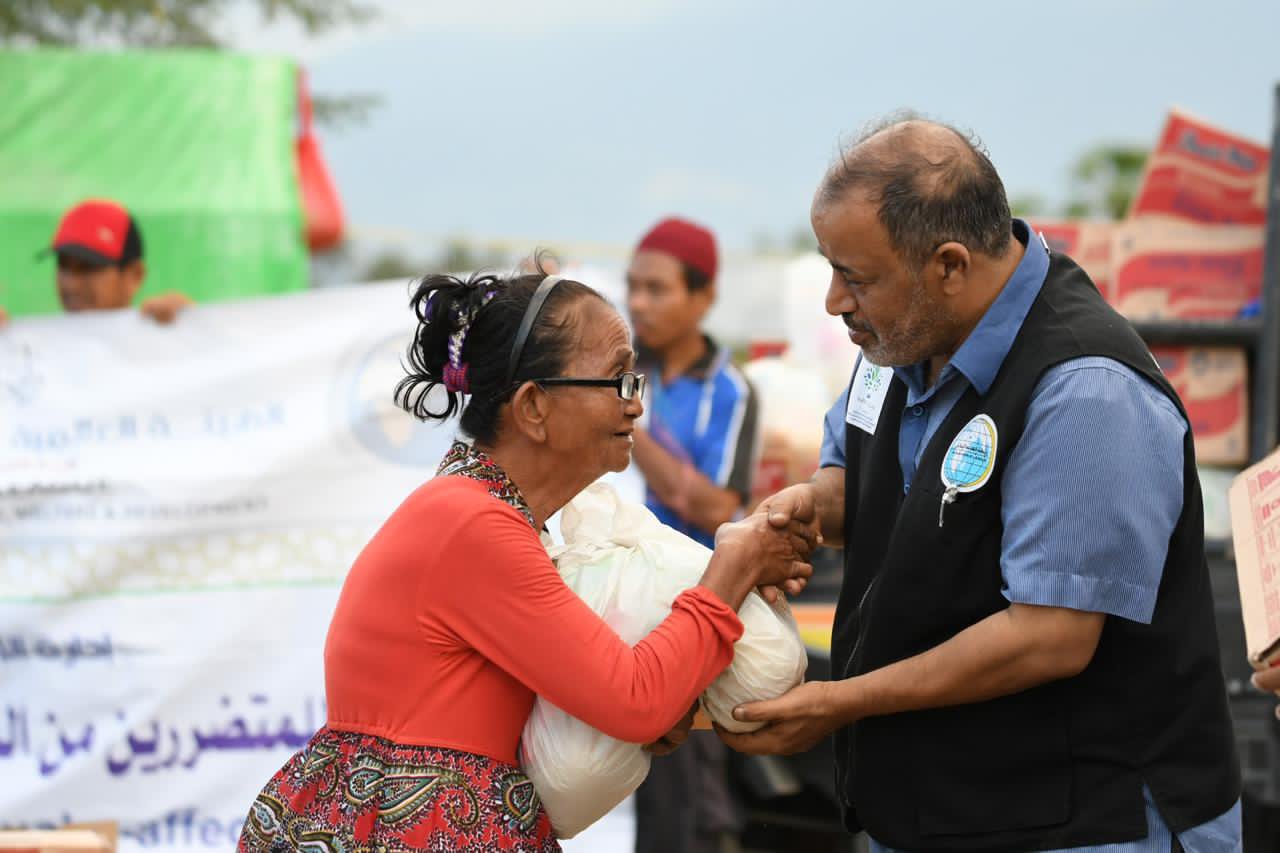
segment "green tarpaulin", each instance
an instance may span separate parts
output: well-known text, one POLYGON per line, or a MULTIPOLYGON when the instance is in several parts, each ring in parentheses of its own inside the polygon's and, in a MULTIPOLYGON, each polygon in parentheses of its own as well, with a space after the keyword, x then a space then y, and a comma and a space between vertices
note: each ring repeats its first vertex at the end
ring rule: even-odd
POLYGON ((55 259, 35 256, 49 242, 62 212, 78 201, 99 196, 116 200, 131 209, 142 233, 148 274, 142 296, 177 289, 201 302, 302 289, 307 283, 307 258, 294 153, 296 98, 295 66, 284 60, 203 51, 111 53, 36 50, 0 52, 0 304, 13 315, 60 311, 54 285, 55 259))

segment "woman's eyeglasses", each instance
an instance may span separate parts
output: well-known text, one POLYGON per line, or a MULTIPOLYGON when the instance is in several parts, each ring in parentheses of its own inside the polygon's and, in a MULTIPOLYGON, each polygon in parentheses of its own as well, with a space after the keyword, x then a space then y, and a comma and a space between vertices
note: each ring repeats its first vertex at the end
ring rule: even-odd
POLYGON ((613 379, 594 378, 557 377, 529 380, 539 385, 550 386, 558 385, 563 386, 607 387, 615 388, 620 398, 627 401, 637 397, 643 401, 647 383, 645 375, 631 372, 625 372, 613 379))

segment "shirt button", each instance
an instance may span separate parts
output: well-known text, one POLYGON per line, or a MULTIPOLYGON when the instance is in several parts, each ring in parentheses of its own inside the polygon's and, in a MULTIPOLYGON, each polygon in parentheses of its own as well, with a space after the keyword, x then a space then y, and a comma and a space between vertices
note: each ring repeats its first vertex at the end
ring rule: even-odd
POLYGON ((924 413, 924 409, 921 405, 916 405, 912 407, 911 412, 913 416, 918 417, 922 416, 924 413))

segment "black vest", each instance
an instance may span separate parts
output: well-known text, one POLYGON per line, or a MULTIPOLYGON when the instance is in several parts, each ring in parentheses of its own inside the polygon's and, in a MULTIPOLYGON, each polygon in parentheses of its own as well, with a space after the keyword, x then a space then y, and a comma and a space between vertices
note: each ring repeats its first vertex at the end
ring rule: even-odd
MULTIPOLYGON (((881 843, 910 851, 1039 850, 1136 840, 1147 834, 1141 785, 1148 784, 1163 817, 1178 832, 1225 813, 1240 795, 1240 780, 1215 630, 1212 597, 1203 549, 1203 510, 1190 430, 1184 444, 1184 508, 1173 533, 1151 625, 1108 616, 1093 660, 1080 675, 984 703, 868 718, 835 733, 837 782, 849 830, 865 829, 881 843)), ((931 649, 1009 604, 1001 593, 1001 476, 1024 427, 1029 398, 1046 369, 1080 356, 1104 356, 1126 364, 1168 396, 1186 417, 1179 400, 1132 327, 1105 303, 1085 273, 1066 256, 1054 255, 1044 284, 987 395, 969 387, 927 445, 910 491, 904 497, 897 445, 907 387, 894 377, 873 436, 851 425, 846 427, 846 564, 832 644, 833 678, 853 677, 931 649), (956 496, 939 528, 942 460, 954 436, 977 414, 987 414, 999 429, 995 467, 985 487, 956 496)))

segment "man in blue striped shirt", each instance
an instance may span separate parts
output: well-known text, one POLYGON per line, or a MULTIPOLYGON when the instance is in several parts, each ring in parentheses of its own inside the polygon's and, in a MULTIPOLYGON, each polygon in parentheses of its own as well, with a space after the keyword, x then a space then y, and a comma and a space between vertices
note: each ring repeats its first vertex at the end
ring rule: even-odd
MULTIPOLYGON (((648 376, 647 426, 635 430, 634 460, 647 481, 647 506, 666 524, 711 547, 717 527, 739 515, 749 497, 757 436, 757 407, 754 392, 723 349, 701 330, 702 323, 715 298, 717 255, 714 237, 708 229, 683 219, 665 218, 641 239, 627 271, 628 306, 640 352, 637 370, 648 376)), ((654 762, 649 777, 636 793, 637 853, 713 853, 740 831, 740 820, 727 783, 726 750, 711 732, 694 732, 681 750, 654 762)))
MULTIPOLYGON (((981 802, 981 816, 951 814, 926 775, 939 772, 928 749, 880 789, 896 791, 914 781, 934 795, 925 805, 879 800, 856 817, 931 849, 1019 849, 1067 848, 1110 853, 1227 853, 1241 849, 1240 803, 1221 682, 1214 637, 1199 622, 1142 663, 1163 674, 1174 660, 1197 659, 1181 676, 1183 692, 1144 693, 1141 669, 1103 670, 1125 657, 1113 637, 1177 636, 1167 617, 1175 595, 1196 614, 1211 611, 1206 584, 1164 575, 1167 564, 1181 570, 1204 556, 1187 553, 1186 518, 1200 519, 1198 506, 1184 507, 1184 493, 1200 501, 1188 452, 1186 418, 1143 363, 1088 354, 1059 361, 1038 374, 1011 446, 1001 450, 992 418, 979 414, 945 446, 950 413, 986 406, 1008 425, 1009 391, 1025 380, 1011 352, 1058 351, 1073 334, 1095 348, 1098 335, 1099 299, 1073 263, 1051 258, 1046 245, 1023 221, 1010 221, 1003 188, 984 151, 950 128, 915 119, 888 125, 862 139, 833 166, 814 202, 813 225, 833 270, 826 310, 843 318, 868 360, 827 418, 821 469, 811 484, 793 487, 761 504, 772 512, 814 515, 830 542, 843 536, 846 499, 871 518, 892 503, 917 524, 902 536, 928 542, 939 574, 968 568, 932 543, 950 540, 999 557, 991 593, 1005 608, 913 655, 892 649, 892 662, 840 681, 803 685, 780 699, 738 708, 738 718, 771 722, 756 734, 723 737, 747 752, 792 752, 869 718, 879 734, 925 734, 951 724, 967 740, 935 748, 990 760, 961 770, 939 763, 975 789, 1014 792, 1005 800, 981 802), (1133 713, 1089 691, 1126 677, 1135 685, 1132 708, 1205 707, 1204 750, 1184 750, 1185 730, 1160 729, 1170 717, 1150 713, 1146 730, 1112 742, 1072 729, 1064 750, 1072 766, 1041 766, 1021 779, 1002 779, 991 767, 1019 766, 1006 750, 1024 731, 1054 733, 1062 724, 1003 712, 1024 696, 1028 707, 1059 712, 1043 689, 1065 697, 1061 712, 1093 728, 1099 716, 1133 713), (1111 789, 1075 790, 1063 806, 1019 793, 1067 771, 1117 781, 1111 789), (846 498, 846 465, 878 490, 846 498), (846 453, 846 441, 876 448, 897 447, 896 459, 846 453), (1096 324, 1089 329, 1045 319, 1066 308, 1096 324), (1117 843, 1051 842, 1081 836, 1111 836, 1117 843), (1135 761, 1127 752, 1151 741, 1157 743, 1135 761), (901 503, 882 488, 901 481, 901 503), (928 260, 917 269, 908 260, 916 250, 928 260), (1045 334, 1028 341, 1023 327, 1045 334)), ((855 654, 872 654, 856 644, 889 595, 871 582, 843 628, 855 654)), ((865 739, 849 773, 863 757, 863 777, 846 789, 876 801, 877 780, 864 778, 869 765, 888 775, 900 771, 865 739)), ((877 558, 866 542, 850 541, 846 569, 877 558)), ((906 626, 877 624, 879 649, 906 626)), ((911 843, 889 844, 870 830, 873 851, 891 853, 911 843)), ((1112 314, 1111 341, 1133 335, 1112 314)), ((890 544, 893 555, 914 552, 901 536, 890 544)))
POLYGON ((711 547, 717 527, 739 515, 749 497, 758 435, 758 411, 754 390, 730 359, 728 350, 718 346, 700 327, 715 299, 717 260, 714 238, 709 230, 686 220, 670 218, 658 223, 640 242, 627 272, 628 307, 640 349, 638 368, 648 376, 647 429, 636 429, 634 458, 647 482, 647 505, 666 524, 711 547))

